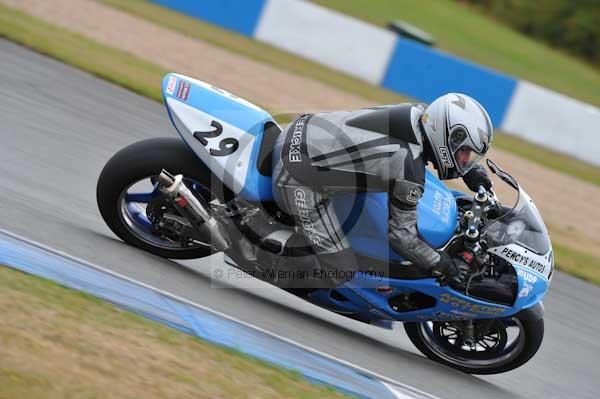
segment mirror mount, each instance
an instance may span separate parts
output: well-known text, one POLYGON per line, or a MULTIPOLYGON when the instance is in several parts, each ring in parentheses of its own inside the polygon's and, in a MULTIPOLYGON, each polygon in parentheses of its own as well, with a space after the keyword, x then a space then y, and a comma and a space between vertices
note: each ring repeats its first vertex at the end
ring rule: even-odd
POLYGON ((519 186, 515 178, 506 172, 501 169, 498 165, 488 158, 486 162, 489 169, 502 180, 516 190, 519 190, 519 186))

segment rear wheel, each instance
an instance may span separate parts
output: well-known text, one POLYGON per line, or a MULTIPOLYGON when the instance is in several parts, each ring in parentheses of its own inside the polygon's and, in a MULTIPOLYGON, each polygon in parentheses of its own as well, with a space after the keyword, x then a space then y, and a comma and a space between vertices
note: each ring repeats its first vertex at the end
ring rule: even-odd
POLYGON ((182 174, 185 178, 184 182, 188 188, 208 202, 224 202, 226 197, 231 196, 214 177, 210 171, 180 139, 170 138, 158 138, 137 142, 121 150, 110 159, 100 174, 97 186, 97 202, 102 217, 113 232, 126 243, 162 257, 174 259, 190 259, 210 256, 213 252, 208 242, 183 243, 177 238, 156 229, 156 207, 161 208, 160 199, 161 194, 155 177, 164 169, 175 175, 182 174))
POLYGON ((472 341, 467 341, 465 331, 464 323, 459 321, 435 321, 404 323, 405 330, 413 344, 427 357, 438 362, 470 374, 495 374, 505 372, 521 366, 533 357, 539 348, 543 339, 544 325, 542 317, 532 317, 533 310, 525 310, 513 316, 498 319, 480 320, 473 321, 474 332, 472 341))

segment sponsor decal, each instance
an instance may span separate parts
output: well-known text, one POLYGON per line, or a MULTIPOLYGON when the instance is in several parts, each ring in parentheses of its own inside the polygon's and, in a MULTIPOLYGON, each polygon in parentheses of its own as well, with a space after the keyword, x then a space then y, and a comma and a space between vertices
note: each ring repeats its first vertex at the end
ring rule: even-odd
POLYGON ((190 89, 191 85, 187 82, 182 80, 180 80, 178 85, 177 88, 177 92, 176 97, 182 100, 183 101, 187 101, 189 97, 190 89))
POLYGON ((434 321, 450 321, 470 319, 478 317, 478 315, 473 313, 464 312, 453 310, 450 313, 441 311, 438 311, 429 315, 418 315, 417 319, 421 320, 434 321))
POLYGON ((436 189, 434 196, 433 204, 432 209, 435 214, 439 216, 441 214, 442 204, 443 195, 437 190, 436 189))
POLYGON ((474 313, 465 312, 453 309, 449 312, 452 314, 456 316, 456 318, 460 319, 471 318, 476 318, 478 315, 474 313))
POLYGON ((290 162, 302 162, 302 154, 300 148, 304 129, 307 117, 303 116, 297 120, 294 129, 290 143, 290 149, 289 147, 288 157, 290 162))
POLYGON ((440 302, 448 304, 457 310, 462 312, 466 312, 473 313, 481 315, 496 315, 504 312, 504 309, 502 308, 491 306, 475 304, 463 299, 454 296, 446 293, 445 293, 440 296, 440 302))
POLYGON ((410 204, 414 204, 416 205, 421 197, 421 192, 417 189, 411 189, 406 197, 406 202, 410 204))
POLYGON ((316 232, 313 224, 310 219, 308 211, 311 207, 305 191, 301 188, 296 188, 294 192, 294 200, 295 204, 298 214, 298 218, 300 219, 302 228, 307 234, 312 243, 316 245, 321 245, 321 240, 316 232))
POLYGON ((381 294, 382 295, 388 295, 394 292, 395 290, 395 288, 388 286, 382 286, 376 288, 377 293, 381 294))
POLYGON ((435 312, 430 315, 417 315, 417 319, 422 320, 430 321, 431 320, 443 321, 444 320, 455 320, 456 316, 445 312, 440 311, 436 311, 438 312, 435 312))
POLYGON ((452 168, 454 165, 450 157, 450 154, 448 148, 444 146, 439 146, 438 148, 438 152, 442 161, 443 164, 447 167, 452 168))
POLYGON ((170 76, 168 82, 167 86, 166 91, 167 94, 172 95, 174 94, 178 78, 174 76, 170 76))
POLYGON ((526 283, 524 285, 519 292, 518 296, 519 298, 526 297, 528 296, 533 288, 533 285, 526 283))
POLYGON ((546 271, 546 266, 533 258, 533 257, 525 255, 520 252, 516 250, 509 249, 508 247, 504 247, 499 255, 505 259, 522 265, 542 274, 546 271))
POLYGON ((517 271, 517 275, 521 277, 524 281, 523 287, 521 289, 518 294, 518 298, 526 297, 530 294, 538 280, 538 277, 532 273, 526 271, 519 268, 517 271))
POLYGON ((527 283, 534 284, 538 281, 538 277, 535 275, 524 270, 520 269, 517 271, 517 275, 523 278, 523 280, 527 283))
POLYGON ((455 198, 450 193, 446 193, 446 195, 442 194, 440 191, 436 190, 434 196, 432 211, 441 218, 442 221, 447 224, 449 223, 449 218, 451 205, 455 198))

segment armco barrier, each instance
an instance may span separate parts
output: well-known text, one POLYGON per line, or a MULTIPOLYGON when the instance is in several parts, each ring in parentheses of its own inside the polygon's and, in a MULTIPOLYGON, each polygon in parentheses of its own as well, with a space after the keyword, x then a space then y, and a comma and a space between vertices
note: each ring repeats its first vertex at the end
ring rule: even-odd
POLYGON ((437 399, 436 397, 345 363, 250 325, 241 322, 211 310, 101 268, 26 240, 6 231, 0 230, 0 266, 5 265, 21 271, 55 281, 64 286, 88 293, 122 308, 163 324, 222 346, 229 347, 279 366, 297 371, 312 382, 331 386, 341 391, 360 398, 387 399, 437 399))
POLYGON ((239 33, 248 36, 253 36, 255 30, 264 8, 265 0, 151 0, 151 1, 197 18, 239 33))
POLYGON ((519 81, 513 96, 502 126, 507 132, 516 132, 520 137, 540 145, 553 148, 558 151, 573 155, 591 164, 600 165, 600 109, 526 81, 519 81))
POLYGON ((463 92, 479 100, 489 112, 495 126, 509 133, 600 166, 600 139, 597 128, 600 124, 600 109, 554 92, 500 73, 406 39, 401 38, 386 30, 304 0, 149 0, 156 3, 237 32, 375 84, 422 101, 428 102, 446 92, 463 92))
POLYGON ((399 38, 385 77, 382 83, 383 87, 418 99, 429 103, 441 95, 450 92, 459 92, 467 94, 475 98, 485 106, 495 126, 499 126, 502 122, 517 82, 513 78, 479 66, 410 40, 399 38))
POLYGON ((267 4, 255 33, 254 38, 303 57, 323 64, 374 84, 379 84, 384 76, 391 55, 396 43, 396 35, 359 20, 351 18, 339 18, 340 14, 311 3, 295 0, 267 0, 267 4))

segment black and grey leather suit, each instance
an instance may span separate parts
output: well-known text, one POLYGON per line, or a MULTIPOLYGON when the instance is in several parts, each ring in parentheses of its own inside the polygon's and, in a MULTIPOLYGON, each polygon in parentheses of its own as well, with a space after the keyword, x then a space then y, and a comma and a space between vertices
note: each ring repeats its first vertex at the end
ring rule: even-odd
POLYGON ((423 138, 419 122, 424 107, 416 104, 403 104, 352 111, 344 111, 304 115, 292 122, 286 133, 281 135, 276 143, 274 155, 273 189, 278 205, 295 217, 298 224, 319 258, 331 262, 336 262, 335 254, 344 254, 344 267, 357 267, 348 265, 349 242, 342 230, 343 220, 339 220, 331 204, 332 195, 342 192, 389 192, 389 241, 392 248, 407 260, 420 267, 430 268, 439 262, 441 256, 419 237, 417 229, 417 204, 424 191, 425 162, 423 152, 423 138))

